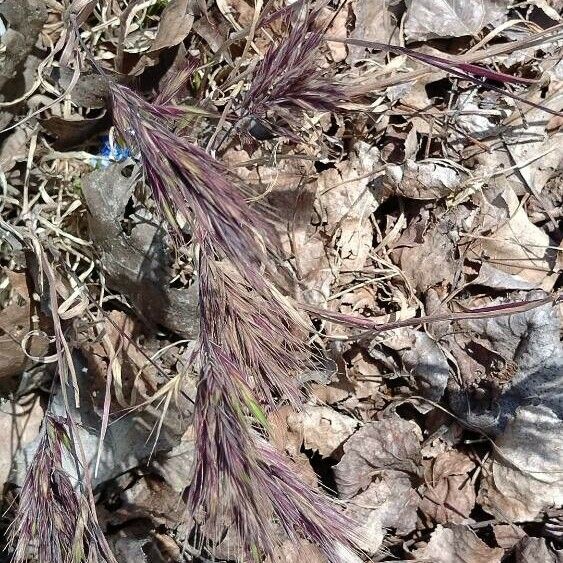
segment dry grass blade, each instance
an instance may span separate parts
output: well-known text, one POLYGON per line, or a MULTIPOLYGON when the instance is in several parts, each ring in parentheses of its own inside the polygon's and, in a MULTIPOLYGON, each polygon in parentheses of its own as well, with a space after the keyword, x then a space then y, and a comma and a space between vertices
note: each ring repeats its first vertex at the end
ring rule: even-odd
POLYGON ((531 101, 513 92, 498 87, 485 81, 490 80, 502 83, 525 84, 534 84, 538 81, 518 77, 495 71, 473 64, 425 54, 405 47, 393 46, 378 42, 349 38, 327 37, 328 41, 336 42, 379 50, 392 53, 401 54, 420 61, 432 67, 441 69, 455 76, 469 81, 479 86, 483 86, 487 89, 501 94, 535 108, 556 116, 563 116, 561 112, 531 101))
POLYGON ((522 301, 466 310, 452 313, 431 315, 385 323, 375 323, 367 319, 341 313, 326 310, 302 303, 302 307, 310 313, 326 320, 352 327, 365 329, 368 334, 383 332, 409 326, 418 326, 429 323, 500 317, 525 312, 547 304, 555 304, 561 300, 561 295, 555 295, 540 299, 535 299, 527 301, 522 301))

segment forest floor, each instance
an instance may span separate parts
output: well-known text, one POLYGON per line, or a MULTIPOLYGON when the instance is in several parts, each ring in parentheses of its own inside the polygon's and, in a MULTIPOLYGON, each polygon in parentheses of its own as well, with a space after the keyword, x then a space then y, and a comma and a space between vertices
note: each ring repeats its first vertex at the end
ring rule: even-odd
MULTIPOLYGON (((357 525, 357 561, 422 561, 435 563, 558 562, 563 555, 563 364, 562 329, 563 171, 563 2, 559 0, 354 0, 339 2, 265 0, 74 1, 69 11, 62 0, 4 0, 0 5, 0 471, 4 560, 61 563, 42 551, 40 533, 52 534, 25 514, 37 499, 29 483, 46 475, 51 488, 55 472, 70 489, 49 491, 48 516, 60 533, 65 510, 75 507, 87 527, 84 561, 110 561, 106 548, 122 563, 232 560, 236 542, 225 521, 225 534, 203 547, 191 542, 185 502, 199 446, 192 415, 200 377, 192 359, 201 328, 198 292, 200 246, 187 210, 159 203, 146 187, 148 171, 127 136, 139 141, 138 131, 120 123, 105 75, 153 104, 177 135, 202 148, 234 179, 252 208, 272 216, 278 266, 286 275, 278 290, 308 325, 307 343, 316 362, 295 376, 307 392, 303 408, 295 410, 280 397, 275 408, 264 406, 272 442, 309 486, 326 492, 357 525), (68 462, 70 448, 89 467, 88 474, 68 462)), ((301 543, 282 539, 269 561, 297 563, 327 560, 305 535, 301 543)), ((203 159, 193 174, 212 175, 203 159)), ((152 154, 155 161, 170 155, 161 147, 152 154)))

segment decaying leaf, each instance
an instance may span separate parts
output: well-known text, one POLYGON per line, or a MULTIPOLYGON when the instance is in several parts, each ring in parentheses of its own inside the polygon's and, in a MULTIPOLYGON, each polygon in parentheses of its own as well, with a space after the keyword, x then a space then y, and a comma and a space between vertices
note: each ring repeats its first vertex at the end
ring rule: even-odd
POLYGON ((493 461, 480 490, 478 501, 485 510, 501 519, 507 519, 511 521, 526 521, 534 519, 542 509, 563 504, 563 480, 560 470, 563 465, 563 430, 560 418, 550 409, 541 405, 535 406, 529 405, 520 407, 502 435, 496 440, 493 461))
POLYGON ((369 555, 375 554, 380 548, 385 535, 385 531, 391 529, 398 536, 406 536, 415 529, 417 517, 417 509, 419 498, 416 492, 412 487, 409 477, 400 471, 384 470, 374 480, 367 489, 354 497, 349 503, 349 512, 360 525, 358 532, 361 542, 359 547, 369 555))
POLYGON ((450 212, 450 218, 447 214, 439 223, 432 225, 424 232, 424 224, 418 225, 414 222, 409 226, 412 233, 405 231, 402 237, 398 242, 400 257, 399 261, 402 271, 414 288, 423 293, 431 287, 450 283, 454 279, 459 266, 455 253, 456 233, 451 231, 451 224, 460 219, 463 209, 459 207, 450 212), (422 242, 407 242, 411 236, 417 238, 422 237, 422 242), (400 246, 405 238, 405 247, 400 246))
MULTIPOLYGON (((431 338, 428 334, 418 331, 412 331, 412 346, 401 354, 401 358, 406 371, 414 376, 416 385, 419 391, 419 394, 432 401, 436 402, 440 400, 445 390, 449 377, 449 366, 446 357, 437 342, 431 338)), ((425 406, 430 409, 430 405, 425 406)))
POLYGON ((288 417, 288 425, 291 431, 302 433, 304 448, 316 451, 323 457, 332 455, 354 432, 358 426, 358 421, 348 416, 339 413, 330 407, 311 406, 298 413, 293 414, 288 417))
MULTIPOLYGON (((531 222, 525 210, 521 205, 515 193, 510 189, 506 189, 491 205, 507 211, 508 217, 499 224, 494 226, 487 236, 479 237, 471 244, 468 256, 485 261, 502 271, 539 286, 546 277, 552 271, 555 261, 555 255, 550 249, 550 242, 549 237, 546 233, 531 222)), ((490 210, 482 210, 488 214, 490 210)))
POLYGON ((469 474, 476 466, 475 462, 468 456, 458 451, 452 450, 440 454, 426 465, 425 472, 425 485, 422 490, 423 497, 420 504, 420 509, 434 521, 441 524, 452 523, 461 523, 465 521, 474 507, 476 496, 475 487, 469 474))
POLYGON ((435 563, 499 563, 504 554, 504 549, 489 547, 481 540, 475 534, 470 528, 462 525, 453 525, 447 528, 439 525, 433 533, 427 546, 416 550, 414 554, 420 561, 431 561, 435 563))
POLYGON ((13 1, 9 0, 0 4, 0 15, 3 22, 2 26, 5 30, 1 38, 2 48, 2 63, 0 67, 0 89, 2 100, 6 97, 12 100, 14 92, 18 90, 16 78, 18 73, 22 70, 24 61, 31 51, 47 18, 46 4, 40 0, 23 0, 13 1), (2 90, 7 86, 6 93, 2 90))
POLYGON ((194 3, 189 0, 173 0, 167 4, 162 13, 156 36, 150 48, 150 52, 177 45, 183 41, 190 31, 194 22, 194 16, 192 12, 192 4, 194 3))
POLYGON ((409 159, 402 165, 391 164, 386 166, 386 181, 396 193, 408 198, 426 200, 440 199, 450 197, 456 194, 468 176, 461 168, 455 167, 446 162, 434 161, 416 161, 409 159))
POLYGON ((390 469, 401 471, 416 476, 419 470, 420 450, 420 430, 414 423, 405 420, 396 415, 392 415, 388 418, 368 423, 353 434, 344 445, 344 454, 341 460, 334 468, 334 473, 338 491, 342 498, 351 498, 358 492, 367 488, 373 479, 381 470, 390 469))
POLYGON ((407 0, 407 17, 405 23, 405 31, 408 39, 413 41, 422 40, 434 37, 446 37, 473 36, 484 27, 505 15, 507 8, 507 3, 503 0, 407 0))
POLYGON ((33 365, 33 358, 40 359, 47 355, 50 347, 49 326, 43 317, 37 314, 37 309, 29 294, 26 279, 24 274, 13 272, 6 270, 7 277, 10 281, 12 288, 16 294, 16 298, 12 303, 0 310, 0 379, 21 375, 25 369, 33 365))
POLYGON ((378 208, 378 202, 369 187, 370 181, 376 175, 380 161, 379 150, 363 142, 358 144, 355 151, 348 160, 337 164, 335 168, 327 170, 319 175, 317 195, 321 218, 328 224, 327 235, 334 238, 340 257, 339 269, 351 271, 362 269, 372 245, 373 230, 369 217, 378 208))
MULTIPOLYGON (((350 37, 386 43, 390 42, 394 34, 396 23, 394 16, 390 8, 390 3, 385 0, 373 0, 368 2, 360 0, 356 0, 351 6, 355 16, 355 26, 350 37)), ((364 48, 350 45, 349 50, 348 61, 352 65, 365 58, 364 48)))
POLYGON ((561 552, 552 550, 548 548, 545 538, 531 537, 527 536, 522 538, 515 548, 515 562, 518 563, 559 563, 561 559, 561 552))
POLYGON ((526 536, 525 532, 520 527, 515 524, 498 524, 493 527, 496 542, 501 548, 510 549, 526 536))

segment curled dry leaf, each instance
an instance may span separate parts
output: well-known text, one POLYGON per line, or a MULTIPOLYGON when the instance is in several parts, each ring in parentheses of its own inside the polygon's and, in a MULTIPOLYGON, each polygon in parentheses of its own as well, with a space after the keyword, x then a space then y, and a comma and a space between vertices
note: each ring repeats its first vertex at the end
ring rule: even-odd
POLYGON ((46 356, 49 350, 50 343, 48 335, 49 325, 43 317, 37 315, 36 309, 29 293, 25 274, 5 270, 5 274, 10 281, 10 285, 18 297, 9 305, 0 310, 0 379, 19 375, 33 363, 32 358, 40 358, 46 356))
POLYGON ((351 417, 342 414, 328 407, 318 406, 308 406, 303 411, 289 415, 287 420, 290 431, 301 432, 303 436, 303 443, 305 448, 318 452, 322 457, 330 457, 354 432, 360 423, 351 417))
POLYGON ((29 332, 39 328, 32 318, 29 304, 19 305, 13 303, 0 312, 0 379, 19 375, 32 364, 31 357, 38 358, 46 355, 50 345, 48 337, 40 332, 34 332, 28 337, 29 332), (25 338, 25 347, 28 355, 23 351, 22 344, 25 338))
POLYGON ((440 454, 433 460, 427 463, 425 469, 425 485, 421 490, 423 497, 420 504, 420 509, 436 523, 462 523, 474 508, 476 496, 475 487, 469 474, 477 465, 464 453, 455 450, 451 450, 440 454))
POLYGON ((460 267, 459 261, 456 257, 456 233, 452 230, 452 226, 463 220, 464 209, 460 206, 447 213, 437 224, 431 225, 424 233, 416 232, 423 226, 412 223, 397 244, 401 245, 402 240, 411 237, 422 237, 420 244, 406 243, 410 245, 399 249, 399 262, 402 272, 416 290, 423 293, 433 286, 451 283, 460 267), (410 230, 415 231, 414 233, 407 232, 410 230))
MULTIPOLYGON (((355 1, 350 4, 355 17, 355 26, 349 37, 385 43, 389 43, 394 34, 396 26, 395 18, 390 9, 390 3, 385 0, 372 0, 368 2, 360 0, 355 1)), ((352 65, 368 57, 363 47, 354 46, 350 46, 347 61, 352 65)))
POLYGON ((547 545, 545 538, 531 537, 526 536, 517 544, 514 551, 515 563, 559 563, 561 560, 561 551, 556 552, 550 549, 547 545))
POLYGON ((165 7, 162 13, 156 36, 152 44, 149 52, 157 51, 164 48, 176 46, 183 41, 190 31, 194 22, 194 18, 192 4, 192 0, 171 0, 165 7))
POLYGON ((388 418, 378 421, 370 422, 354 433, 344 445, 344 454, 341 460, 334 468, 335 479, 340 496, 347 499, 351 498, 361 490, 367 489, 374 477, 383 469, 392 469, 414 475, 418 474, 420 462, 420 445, 421 437, 419 427, 414 423, 403 419, 394 414, 388 418))
POLYGON ((409 477, 400 471, 384 470, 369 486, 366 490, 355 496, 349 503, 349 512, 353 519, 360 524, 358 534, 362 540, 359 547, 369 555, 373 555, 380 549, 387 529, 392 529, 398 537, 407 535, 415 529, 417 518, 418 495, 412 487, 409 477))
MULTIPOLYGON (((533 108, 514 123, 509 132, 506 141, 508 150, 514 162, 519 166, 518 173, 532 193, 538 196, 551 178, 561 173, 561 167, 563 159, 563 132, 557 130, 551 136, 546 130, 549 118, 541 109, 533 108), (526 163, 523 167, 521 163, 526 163)), ((563 104, 563 92, 548 97, 545 102, 551 108, 559 110, 563 104)))
POLYGON ((507 10, 507 3, 503 0, 407 0, 407 15, 405 23, 405 30, 408 40, 413 41, 423 40, 435 37, 448 37, 473 36, 484 27, 505 15, 507 10))
POLYGON ((353 271, 362 269, 372 246, 373 231, 369 216, 378 208, 378 202, 368 185, 377 173, 380 157, 378 149, 364 142, 359 142, 349 160, 338 163, 336 167, 322 172, 318 178, 318 200, 321 218, 327 225, 327 235, 334 238, 341 259, 340 270, 353 271))
MULTIPOLYGON (((418 331, 410 331, 412 335, 412 346, 402 353, 401 357, 404 367, 408 373, 415 377, 415 382, 420 394, 426 398, 436 402, 440 400, 445 390, 449 377, 449 366, 445 355, 436 341, 431 338, 428 334, 418 331)), ((432 405, 419 405, 419 407, 427 411, 431 409, 432 405)))
MULTIPOLYGON (((532 398, 537 402, 548 407, 559 417, 563 417, 563 409, 560 392, 563 374, 563 347, 559 339, 560 321, 556 308, 548 304, 537 308, 505 317, 472 320, 458 323, 462 330, 469 328, 476 336, 473 341, 481 347, 481 357, 496 358, 504 367, 508 377, 502 393, 498 399, 494 415, 485 425, 489 431, 500 432, 519 406, 529 403, 532 398)), ((514 293, 512 298, 521 299, 531 299, 545 297, 545 292, 535 291, 526 294, 514 293)), ((492 370, 482 365, 483 372, 490 374, 492 370)), ((502 300, 495 300, 492 304, 502 303, 502 300)), ((472 374, 461 373, 464 378, 472 374)))
POLYGON ((498 524, 493 526, 493 530, 496 542, 500 548, 510 549, 526 536, 525 532, 521 528, 514 524, 498 524))
POLYGON ((534 406, 521 406, 517 411, 514 420, 509 423, 505 431, 496 441, 493 461, 481 486, 478 501, 485 510, 499 518, 514 521, 526 521, 534 519, 542 509, 563 504, 563 479, 560 471, 563 464, 563 428, 560 418, 550 409, 542 405, 534 406))
POLYGON ((468 174, 458 167, 452 165, 446 161, 430 160, 417 162, 409 159, 403 165, 389 164, 386 168, 386 183, 400 195, 411 199, 430 200, 445 198, 455 195, 461 187, 463 182, 468 178, 468 174))
POLYGON ((434 563, 500 563, 505 551, 500 548, 491 548, 478 538, 470 528, 462 525, 453 525, 447 529, 439 524, 433 533, 427 546, 416 550, 414 554, 419 561, 430 561, 434 563))
MULTIPOLYGON (((497 207, 508 211, 508 217, 499 224, 493 227, 487 236, 478 236, 468 249, 468 258, 480 259, 489 263, 498 269, 521 279, 539 286, 552 270, 555 262, 555 254, 549 249, 550 243, 549 236, 542 230, 532 223, 523 207, 512 189, 508 188, 491 203, 491 207, 497 207)), ((492 215, 489 209, 482 209, 483 221, 492 215)))

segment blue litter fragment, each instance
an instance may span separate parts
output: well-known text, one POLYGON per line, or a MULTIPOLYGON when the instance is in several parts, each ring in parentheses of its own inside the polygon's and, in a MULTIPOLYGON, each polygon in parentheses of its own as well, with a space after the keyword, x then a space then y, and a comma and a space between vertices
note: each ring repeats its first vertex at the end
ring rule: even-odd
POLYGON ((100 138, 101 141, 101 145, 99 153, 93 164, 104 168, 110 165, 110 163, 123 161, 131 156, 131 152, 129 148, 125 146, 123 146, 116 142, 110 143, 109 136, 105 135, 100 138))

